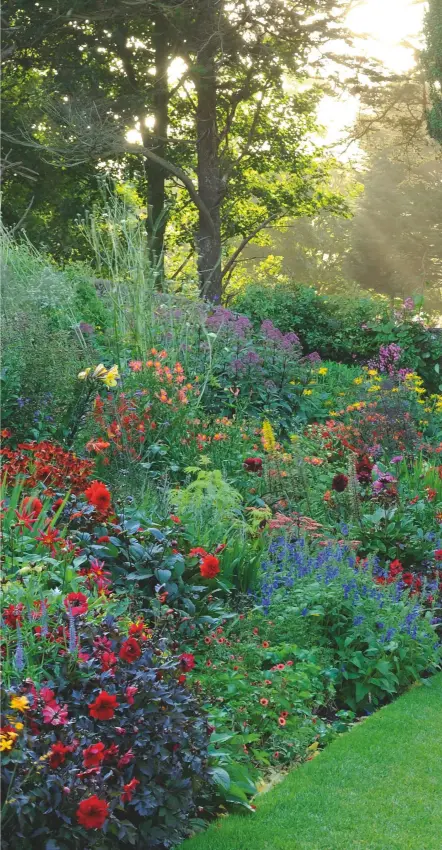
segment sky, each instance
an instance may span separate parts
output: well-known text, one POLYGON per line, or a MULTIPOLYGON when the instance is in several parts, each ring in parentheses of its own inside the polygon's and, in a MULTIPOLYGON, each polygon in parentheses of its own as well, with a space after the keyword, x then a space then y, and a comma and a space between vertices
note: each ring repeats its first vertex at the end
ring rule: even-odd
MULTIPOLYGON (((356 42, 357 51, 379 60, 390 70, 395 73, 405 73, 411 69, 415 62, 415 49, 421 47, 422 41, 421 35, 426 5, 418 0, 358 0, 347 16, 346 23, 353 33, 362 36, 356 42)), ((324 141, 328 144, 333 145, 341 138, 345 128, 354 121, 358 110, 358 98, 343 95, 338 102, 332 97, 324 97, 319 106, 318 113, 319 122, 325 127, 324 141)), ((355 151, 349 150, 346 157, 351 156, 355 151)))

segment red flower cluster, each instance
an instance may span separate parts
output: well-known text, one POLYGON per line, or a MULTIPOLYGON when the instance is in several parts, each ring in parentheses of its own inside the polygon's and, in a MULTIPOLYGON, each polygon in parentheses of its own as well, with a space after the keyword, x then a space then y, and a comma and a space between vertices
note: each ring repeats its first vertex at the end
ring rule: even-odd
POLYGON ((101 482, 97 481, 93 481, 91 485, 86 489, 84 494, 89 503, 93 505, 99 513, 106 514, 109 510, 111 503, 111 496, 107 487, 101 482))
POLYGON ((77 458, 75 454, 66 451, 60 447, 49 441, 38 442, 20 443, 15 450, 4 448, 0 449, 0 456, 2 456, 3 473, 6 477, 8 484, 14 484, 16 477, 23 477, 25 488, 31 489, 42 483, 47 493, 51 494, 58 490, 68 490, 77 495, 84 491, 93 468, 93 462, 77 458))
POLYGON ((378 576, 375 581, 379 584, 391 584, 399 580, 401 580, 405 586, 411 588, 415 592, 419 592, 422 588, 422 580, 420 576, 417 576, 408 571, 404 571, 403 565, 399 559, 395 559, 390 563, 387 576, 378 576))
POLYGON ((67 704, 61 706, 55 698, 55 693, 49 688, 43 687, 40 691, 40 698, 43 702, 42 715, 44 723, 54 726, 58 726, 65 725, 69 722, 68 717, 67 704))
MULTIPOLYGON (((220 572, 219 560, 216 556, 206 552, 202 547, 197 547, 189 550, 189 557, 200 556, 200 573, 203 578, 214 579, 220 572)), ((216 550, 218 552, 222 551, 226 547, 223 545, 219 545, 216 550)))
POLYGON ((72 745, 65 745, 61 742, 56 742, 51 746, 49 758, 49 763, 50 767, 55 769, 62 765, 65 762, 67 754, 74 752, 78 745, 78 741, 74 741, 72 745))
POLYGON ((250 472, 257 473, 260 475, 262 474, 263 460, 259 457, 250 457, 246 458, 243 465, 246 470, 250 472))

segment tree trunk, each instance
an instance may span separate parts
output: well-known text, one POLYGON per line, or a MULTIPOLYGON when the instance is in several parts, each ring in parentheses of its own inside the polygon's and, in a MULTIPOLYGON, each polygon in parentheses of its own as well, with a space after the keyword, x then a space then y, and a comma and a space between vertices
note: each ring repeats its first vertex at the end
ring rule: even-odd
MULTIPOLYGON (((157 10, 153 9, 152 14, 153 33, 152 38, 155 60, 155 72, 153 102, 155 121, 153 133, 153 145, 151 136, 148 143, 149 148, 163 158, 167 158, 168 110, 169 99, 168 78, 169 50, 168 23, 164 16, 157 10)), ((147 181, 147 200, 148 214, 147 227, 148 231, 150 260, 155 273, 156 285, 161 287, 164 277, 164 238, 167 219, 165 182, 166 178, 166 173, 161 167, 146 159, 145 166, 147 181)))
POLYGON ((211 301, 220 301, 222 288, 221 267, 221 239, 220 208, 221 194, 216 107, 217 103, 217 85, 215 63, 215 57, 219 42, 217 12, 218 0, 201 0, 199 13, 201 25, 199 36, 201 47, 197 56, 194 77, 197 96, 196 130, 197 136, 197 164, 198 190, 201 199, 209 211, 213 228, 200 211, 197 236, 198 266, 200 290, 203 297, 211 301))

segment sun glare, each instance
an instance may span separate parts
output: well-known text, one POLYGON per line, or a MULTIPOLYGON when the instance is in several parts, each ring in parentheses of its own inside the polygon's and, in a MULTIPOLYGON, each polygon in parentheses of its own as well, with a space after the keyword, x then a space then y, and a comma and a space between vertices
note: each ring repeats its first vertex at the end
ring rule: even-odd
POLYGON ((365 53, 380 60, 393 71, 400 73, 408 71, 413 65, 415 61, 415 49, 419 48, 421 41, 420 34, 422 30, 424 15, 426 4, 415 0, 362 0, 347 14, 347 25, 355 34, 367 36, 359 42, 365 53))

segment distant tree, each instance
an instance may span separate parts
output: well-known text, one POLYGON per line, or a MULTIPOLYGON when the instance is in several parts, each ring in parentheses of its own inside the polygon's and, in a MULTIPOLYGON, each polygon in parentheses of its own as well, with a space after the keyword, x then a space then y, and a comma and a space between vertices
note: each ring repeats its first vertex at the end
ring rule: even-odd
POLYGON ((442 145, 442 0, 430 0, 425 20, 426 50, 424 54, 424 61, 429 82, 431 103, 427 116, 429 134, 442 145))

